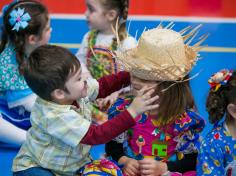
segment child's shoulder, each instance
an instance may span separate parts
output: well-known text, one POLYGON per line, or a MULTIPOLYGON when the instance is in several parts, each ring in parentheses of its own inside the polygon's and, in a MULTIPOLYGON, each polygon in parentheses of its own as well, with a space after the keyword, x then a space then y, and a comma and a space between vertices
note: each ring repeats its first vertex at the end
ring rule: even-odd
POLYGON ((202 131, 205 126, 205 120, 195 111, 191 109, 189 109, 187 110, 175 120, 175 128, 177 131, 181 131, 194 130, 199 132, 202 131))
POLYGON ((208 132, 208 133, 205 138, 205 141, 207 141, 211 143, 215 142, 216 143, 221 142, 225 137, 226 136, 232 136, 227 131, 224 126, 223 123, 221 123, 219 124, 214 126, 212 130, 208 132))
POLYGON ((133 48, 137 46, 137 40, 133 37, 129 35, 129 36, 125 38, 122 42, 122 47, 126 49, 126 50, 129 49, 133 48))
POLYGON ((113 118, 114 116, 127 109, 128 107, 131 103, 134 97, 132 95, 129 95, 125 96, 120 96, 113 105, 109 108, 107 112, 108 112, 109 119, 113 118))

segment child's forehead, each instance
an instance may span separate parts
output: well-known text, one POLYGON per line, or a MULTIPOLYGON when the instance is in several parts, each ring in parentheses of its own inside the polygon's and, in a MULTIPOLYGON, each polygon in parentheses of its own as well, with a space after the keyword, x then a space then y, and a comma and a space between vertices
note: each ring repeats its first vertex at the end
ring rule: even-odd
POLYGON ((79 68, 75 66, 74 67, 70 69, 70 73, 69 77, 80 77, 82 73, 82 70, 80 66, 79 68))

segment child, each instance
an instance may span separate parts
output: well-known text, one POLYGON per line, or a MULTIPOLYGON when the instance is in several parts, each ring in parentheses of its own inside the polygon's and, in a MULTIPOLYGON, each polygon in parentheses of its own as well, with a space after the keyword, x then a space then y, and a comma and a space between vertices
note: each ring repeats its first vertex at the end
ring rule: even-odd
POLYGON ((225 69, 218 72, 213 75, 208 81, 211 87, 209 93, 206 104, 206 107, 209 114, 209 119, 211 123, 215 124, 213 129, 206 137, 202 143, 199 154, 198 159, 197 171, 197 175, 201 176, 204 175, 219 175, 232 176, 236 175, 236 148, 235 150, 236 142, 236 132, 235 128, 236 124, 236 71, 230 71, 225 69))
POLYGON ((76 55, 80 61, 84 72, 89 72, 93 78, 98 79, 106 75, 117 73, 119 71, 119 67, 110 53, 110 51, 117 50, 117 40, 115 35, 112 29, 113 26, 115 29, 116 21, 119 20, 119 27, 118 31, 119 39, 122 43, 122 48, 132 48, 136 45, 136 41, 132 36, 127 37, 126 24, 128 13, 129 0, 112 0, 114 1, 106 0, 86 0, 87 9, 85 14, 88 22, 88 24, 91 30, 84 36, 80 49, 76 55))
POLYGON ((127 110, 112 121, 107 122, 100 126, 91 125, 90 100, 94 100, 97 97, 103 97, 129 84, 129 74, 126 72, 121 72, 116 75, 113 75, 102 78, 97 82, 96 80, 91 78, 86 80, 82 73, 79 60, 71 53, 67 50, 63 48, 55 46, 46 45, 38 48, 32 52, 25 65, 24 73, 25 79, 29 86, 38 96, 31 114, 31 122, 32 126, 28 131, 26 141, 21 148, 13 163, 13 169, 14 175, 32 175, 37 174, 38 170, 52 172, 59 175, 74 175, 80 167, 90 160, 89 156, 89 152, 91 145, 100 144, 107 142, 122 132, 134 125, 134 121, 133 117, 147 110, 153 109, 158 107, 158 105, 150 105, 157 100, 158 96, 150 98, 154 90, 149 90, 145 88, 140 91, 138 96, 127 110))
POLYGON ((30 0, 21 0, 10 4, 4 8, 2 34, 0 48, 0 72, 1 76, 0 81, 0 141, 7 143, 15 144, 16 146, 20 146, 26 137, 26 130, 31 126, 29 118, 31 109, 35 101, 36 96, 30 89, 26 83, 22 75, 22 69, 23 63, 29 54, 37 47, 48 42, 49 41, 51 32, 49 16, 47 8, 42 4, 36 1, 30 0))
MULTIPOLYGON (((197 148, 199 141, 199 133, 204 127, 204 121, 195 111, 196 108, 189 84, 189 79, 188 75, 197 59, 197 53, 198 49, 194 46, 192 47, 185 44, 181 34, 170 29, 158 27, 150 30, 143 33, 139 41, 137 48, 129 50, 125 53, 117 52, 117 57, 127 70, 131 72, 132 95, 120 97, 112 107, 108 111, 108 117, 111 119, 118 114, 122 112, 129 107, 134 95, 145 86, 150 87, 155 87, 155 93, 160 96, 159 102, 160 106, 157 110, 147 111, 136 117, 136 124, 128 132, 123 134, 106 144, 106 153, 120 164, 124 165, 123 170, 126 175, 181 175, 181 173, 188 171, 195 170, 197 154, 197 148), (127 137, 128 143, 125 142, 127 137), (177 173, 169 173, 172 172, 179 172, 177 173)), ((198 28, 197 27, 185 35, 185 40, 189 37, 194 36, 198 28)), ((195 172, 188 172, 188 174, 195 175, 195 172)), ((187 32, 188 28, 180 33, 187 32)), ((199 44, 203 41, 199 41, 199 44)))
MULTIPOLYGON (((80 61, 84 72, 96 79, 98 79, 103 76, 112 74, 116 73, 121 69, 120 67, 110 53, 110 51, 114 51, 118 49, 117 46, 117 39, 111 27, 116 28, 116 22, 120 21, 119 22, 118 27, 118 37, 121 44, 119 49, 127 49, 132 48, 136 46, 136 41, 132 36, 125 37, 128 35, 126 29, 126 22, 128 15, 129 0, 86 0, 87 9, 85 14, 88 22, 88 24, 91 30, 84 37, 80 49, 76 55, 80 61)), ((128 89, 123 89, 112 94, 105 99, 99 101, 98 105, 104 102, 112 104, 116 99, 121 92, 128 89)), ((95 104, 93 117, 97 120, 101 122, 105 121, 107 119, 106 115, 97 109, 95 104)))

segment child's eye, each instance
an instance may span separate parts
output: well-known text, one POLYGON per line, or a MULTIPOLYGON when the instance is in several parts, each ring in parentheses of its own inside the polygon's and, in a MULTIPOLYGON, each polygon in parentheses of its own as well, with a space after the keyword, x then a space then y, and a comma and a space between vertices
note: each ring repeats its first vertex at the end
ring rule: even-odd
POLYGON ((88 10, 91 12, 95 11, 93 10, 95 9, 91 6, 88 6, 88 10))

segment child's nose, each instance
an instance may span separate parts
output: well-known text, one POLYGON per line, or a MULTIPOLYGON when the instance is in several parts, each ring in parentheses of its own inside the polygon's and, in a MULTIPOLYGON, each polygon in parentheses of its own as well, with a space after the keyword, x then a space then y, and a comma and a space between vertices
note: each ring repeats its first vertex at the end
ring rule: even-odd
POLYGON ((86 10, 85 13, 85 17, 88 18, 89 14, 88 10, 86 10))

